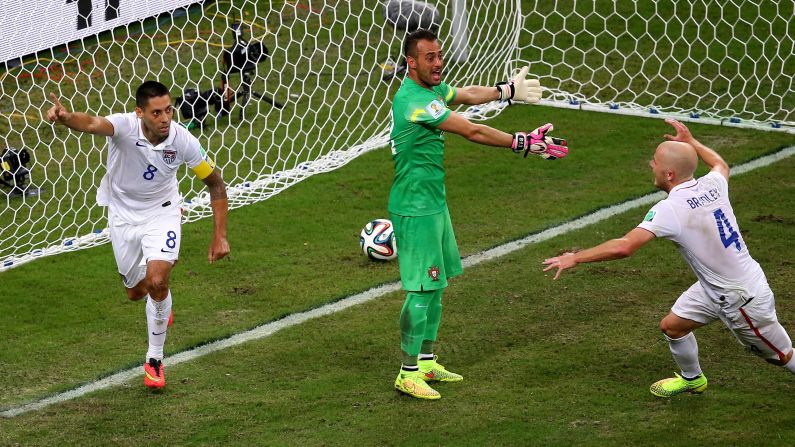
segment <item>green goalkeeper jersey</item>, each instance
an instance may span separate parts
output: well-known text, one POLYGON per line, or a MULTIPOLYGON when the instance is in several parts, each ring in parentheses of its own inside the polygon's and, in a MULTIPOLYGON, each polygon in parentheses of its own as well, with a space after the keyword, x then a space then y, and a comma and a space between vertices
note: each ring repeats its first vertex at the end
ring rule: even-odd
POLYGON ((421 216, 434 214, 446 210, 445 172, 443 166, 444 150, 444 137, 441 130, 437 128, 451 113, 447 105, 455 98, 456 90, 443 82, 429 90, 420 86, 407 76, 394 97, 392 108, 393 127, 390 136, 392 153, 395 164, 395 173, 389 199, 388 209, 390 213, 405 216, 421 216))

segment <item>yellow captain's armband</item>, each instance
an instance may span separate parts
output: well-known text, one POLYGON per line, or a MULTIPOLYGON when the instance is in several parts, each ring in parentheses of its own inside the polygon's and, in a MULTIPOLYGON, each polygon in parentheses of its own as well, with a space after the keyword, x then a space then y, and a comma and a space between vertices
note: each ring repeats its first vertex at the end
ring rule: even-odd
POLYGON ((214 163, 209 157, 205 157, 205 160, 202 160, 196 167, 192 168, 197 177, 202 180, 208 177, 212 172, 214 168, 214 163))
POLYGON ((451 87, 448 86, 448 91, 445 97, 445 102, 449 103, 454 97, 456 93, 455 89, 451 87))

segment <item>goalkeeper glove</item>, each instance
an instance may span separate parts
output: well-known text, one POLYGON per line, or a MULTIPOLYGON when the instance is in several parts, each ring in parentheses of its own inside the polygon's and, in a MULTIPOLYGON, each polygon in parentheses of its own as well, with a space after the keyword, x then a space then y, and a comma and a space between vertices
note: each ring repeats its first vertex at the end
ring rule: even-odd
POLYGON ((524 157, 531 153, 546 159, 553 160, 567 156, 568 152, 567 141, 563 139, 545 135, 554 128, 550 122, 540 127, 529 133, 521 132, 514 133, 511 149, 516 153, 520 153, 524 152, 524 157))
POLYGON ((525 66, 510 82, 499 82, 496 86, 499 93, 499 100, 504 102, 513 100, 522 101, 528 103, 537 103, 542 98, 542 90, 540 83, 537 79, 530 79, 526 77, 529 70, 529 66, 525 66))

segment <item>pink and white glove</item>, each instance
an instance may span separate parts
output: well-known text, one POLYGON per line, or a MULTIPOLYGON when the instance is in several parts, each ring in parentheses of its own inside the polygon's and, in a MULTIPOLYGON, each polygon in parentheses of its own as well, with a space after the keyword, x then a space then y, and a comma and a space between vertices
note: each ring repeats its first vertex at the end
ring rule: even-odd
POLYGON ((553 160, 566 157, 568 153, 567 140, 545 135, 554 129, 552 123, 548 123, 528 133, 522 132, 518 132, 514 134, 511 148, 516 153, 520 153, 524 152, 524 157, 531 153, 539 156, 545 159, 553 160))

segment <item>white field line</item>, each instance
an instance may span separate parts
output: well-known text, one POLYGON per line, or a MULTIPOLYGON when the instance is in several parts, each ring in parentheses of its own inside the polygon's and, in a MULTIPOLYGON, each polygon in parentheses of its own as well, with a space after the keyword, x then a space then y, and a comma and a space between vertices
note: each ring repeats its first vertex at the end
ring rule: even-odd
MULTIPOLYGON (((267 337, 283 329, 291 327, 313 319, 332 314, 356 305, 370 301, 392 292, 400 290, 401 284, 397 281, 370 289, 366 291, 314 309, 289 315, 281 319, 262 325, 250 330, 170 356, 166 359, 169 367, 198 358, 207 354, 255 340, 267 337)), ((655 203, 665 197, 664 193, 656 192, 625 202, 600 209, 594 212, 521 239, 504 244, 464 258, 463 265, 469 267, 504 256, 526 246, 548 240, 555 237, 602 221, 634 208, 655 203)), ((43 399, 8 409, 0 413, 2 417, 9 418, 83 396, 90 393, 123 383, 141 375, 141 367, 134 367, 68 391, 56 394, 43 399)), ((795 154, 795 146, 791 146, 774 153, 731 168, 732 174, 737 175, 772 164, 795 154)))

